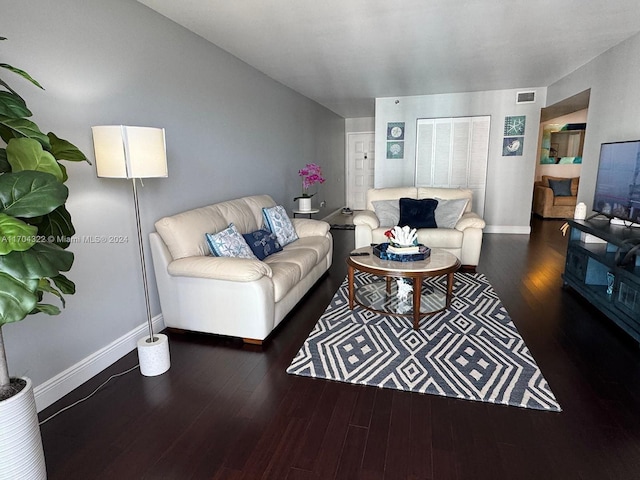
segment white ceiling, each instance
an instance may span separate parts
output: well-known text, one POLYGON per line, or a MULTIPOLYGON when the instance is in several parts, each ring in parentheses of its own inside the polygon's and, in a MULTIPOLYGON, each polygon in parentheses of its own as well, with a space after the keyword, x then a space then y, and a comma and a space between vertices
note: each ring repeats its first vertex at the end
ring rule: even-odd
POLYGON ((201 36, 276 80, 347 118, 374 116, 375 97, 402 96, 548 86, 610 48, 640 31, 640 6, 636 0, 270 0, 137 0, 201 36))

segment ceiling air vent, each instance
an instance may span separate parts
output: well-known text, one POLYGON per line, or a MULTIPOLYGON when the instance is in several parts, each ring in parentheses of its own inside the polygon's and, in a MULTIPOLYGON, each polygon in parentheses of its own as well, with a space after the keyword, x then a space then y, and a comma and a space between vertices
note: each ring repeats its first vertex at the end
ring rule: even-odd
POLYGON ((535 91, 525 91, 521 92, 518 92, 516 98, 516 104, 520 104, 533 103, 535 102, 535 91))

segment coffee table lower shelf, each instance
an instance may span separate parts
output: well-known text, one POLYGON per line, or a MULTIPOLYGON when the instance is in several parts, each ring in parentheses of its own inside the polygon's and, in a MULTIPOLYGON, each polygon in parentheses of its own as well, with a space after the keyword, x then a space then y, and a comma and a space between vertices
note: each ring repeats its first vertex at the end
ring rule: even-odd
MULTIPOLYGON (((354 297, 354 302, 360 306, 368 310, 383 314, 389 314, 403 316, 413 316, 413 296, 410 296, 405 299, 398 298, 398 287, 394 279, 388 278, 390 281, 378 281, 355 288, 354 297)), ((420 318, 440 312, 446 309, 450 302, 447 301, 447 295, 445 291, 423 284, 421 289, 420 308, 420 318)))
MULTIPOLYGON (((397 262, 382 260, 368 256, 347 258, 349 306, 352 310, 356 304, 368 310, 378 313, 413 317, 413 329, 418 330, 421 317, 443 311, 450 306, 453 292, 454 274, 460 267, 460 262, 455 256, 441 249, 433 249, 431 257, 423 261, 413 262, 397 262), (380 276, 383 280, 355 287, 354 282, 355 269, 380 276), (412 291, 409 297, 402 299, 397 294, 397 278, 412 282, 412 291), (441 287, 424 284, 423 280, 429 277, 446 277, 446 286, 441 287)), ((363 247, 355 251, 362 252, 371 252, 371 247, 363 247)))

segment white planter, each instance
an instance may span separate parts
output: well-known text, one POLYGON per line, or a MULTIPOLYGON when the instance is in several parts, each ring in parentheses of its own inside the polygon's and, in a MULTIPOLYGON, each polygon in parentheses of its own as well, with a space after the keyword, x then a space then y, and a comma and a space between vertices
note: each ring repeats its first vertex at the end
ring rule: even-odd
POLYGON ((0 402, 0 479, 46 479, 46 468, 32 382, 29 378, 23 377, 27 384, 24 389, 14 396, 0 402))
POLYGON ((309 211, 312 209, 311 206, 311 198, 309 197, 302 197, 298 199, 298 210, 301 211, 309 211))

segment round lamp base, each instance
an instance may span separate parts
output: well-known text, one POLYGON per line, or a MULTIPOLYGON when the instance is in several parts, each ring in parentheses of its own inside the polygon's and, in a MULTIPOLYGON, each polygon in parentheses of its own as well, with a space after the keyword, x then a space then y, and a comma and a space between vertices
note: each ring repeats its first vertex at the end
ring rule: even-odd
POLYGON ((137 347, 141 374, 145 376, 154 376, 161 375, 170 369, 170 354, 169 350, 168 337, 163 334, 154 334, 153 341, 149 341, 149 335, 137 341, 137 347))

